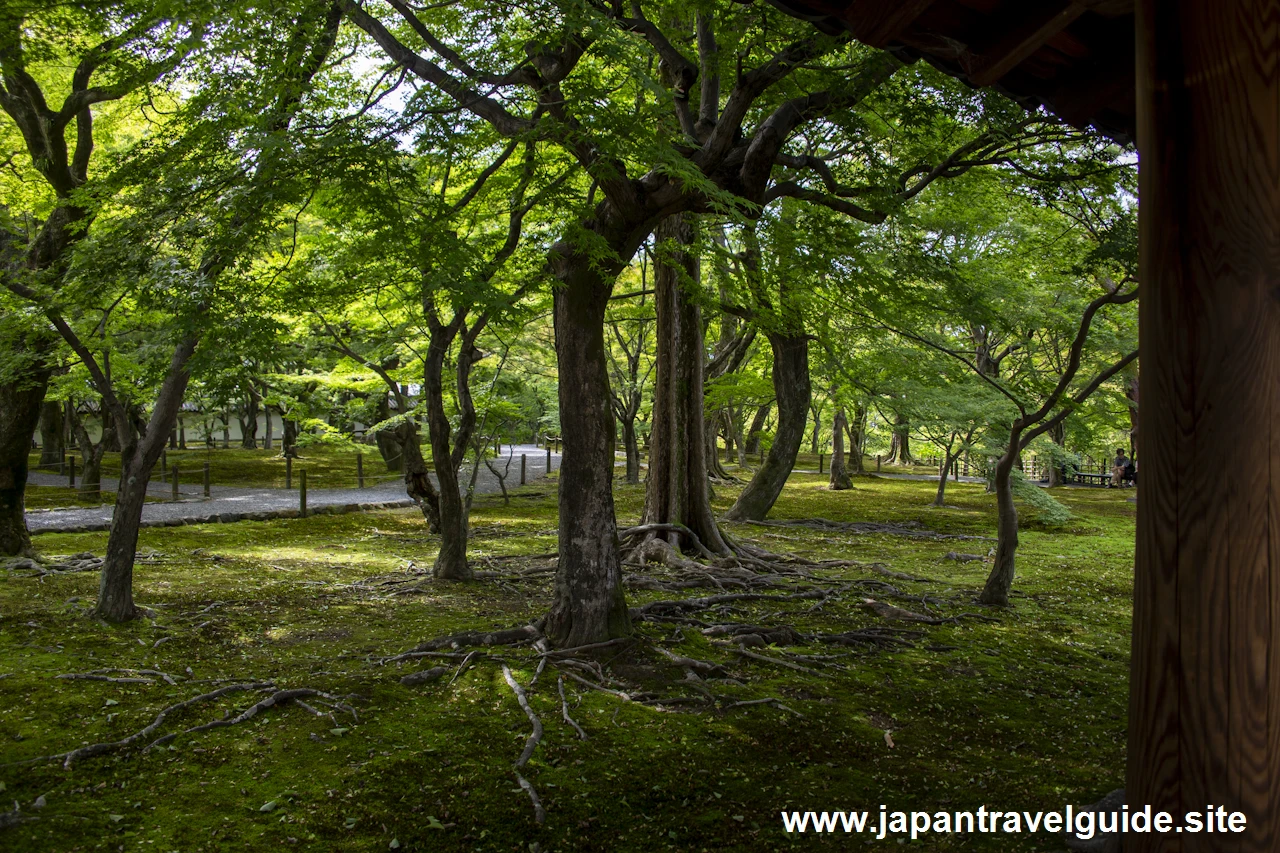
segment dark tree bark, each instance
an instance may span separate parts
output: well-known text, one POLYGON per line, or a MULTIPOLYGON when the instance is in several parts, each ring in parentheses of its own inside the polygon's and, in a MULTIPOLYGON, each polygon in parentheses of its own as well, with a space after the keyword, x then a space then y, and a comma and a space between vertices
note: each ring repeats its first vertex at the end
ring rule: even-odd
POLYGON ((1048 477, 1048 486, 1052 488, 1064 486, 1065 481, 1063 470, 1065 463, 1065 430, 1064 423, 1059 423, 1049 431, 1049 435, 1057 450, 1049 466, 1048 477))
POLYGON ((621 421, 621 425, 626 463, 626 483, 631 484, 640 484, 640 454, 635 419, 621 421))
POLYGON ((892 434, 891 445, 888 463, 907 466, 915 464, 910 447, 910 426, 905 416, 896 413, 892 434))
POLYGON ((477 355, 472 342, 465 337, 458 355, 457 372, 457 391, 461 416, 456 437, 445 408, 443 379, 445 357, 462 324, 460 317, 446 327, 437 320, 434 306, 429 306, 425 313, 430 327, 430 337, 424 368, 424 394, 428 409, 428 428, 439 489, 438 494, 440 546, 433 568, 433 576, 439 579, 468 581, 475 578, 467 559, 468 518, 461 493, 458 470, 475 425, 475 413, 469 390, 470 368, 477 355))
POLYGON ((261 411, 261 396, 251 380, 246 382, 247 397, 245 405, 238 417, 242 432, 241 447, 248 449, 255 449, 257 445, 258 417, 261 411))
POLYGON ((46 400, 42 405, 39 424, 41 436, 41 449, 40 466, 55 468, 61 464, 66 448, 64 440, 66 428, 62 402, 46 400))
POLYGON ((740 470, 746 468, 746 440, 744 427, 745 415, 745 405, 738 405, 733 412, 732 421, 734 432, 735 444, 738 466, 740 470))
MULTIPOLYGON (((972 426, 963 437, 956 433, 952 433, 949 438, 947 444, 942 447, 943 453, 939 469, 939 482, 933 506, 940 507, 945 507, 945 493, 949 474, 952 466, 968 446, 977 430, 977 426, 972 426)), ((998 500, 998 525, 999 521, 1000 504, 998 500)), ((1016 532, 1016 516, 1014 522, 1016 532)))
POLYGON ((768 332, 767 336, 773 350, 773 382, 778 411, 777 427, 773 443, 763 464, 727 514, 727 518, 739 520, 763 520, 773 506, 793 468, 807 426, 811 392, 808 359, 809 336, 803 334, 793 335, 768 332))
POLYGON ((816 404, 811 404, 811 410, 813 422, 813 426, 811 438, 811 453, 816 456, 820 450, 821 412, 820 406, 816 404))
POLYGON ((1011 475, 1018 455, 1021 429, 1015 429, 1005 453, 996 460, 993 484, 997 507, 997 542, 994 562, 979 600, 984 604, 1007 605, 1016 567, 1016 553, 1018 545, 1018 517, 1012 491, 1011 475))
POLYGON ((24 494, 28 475, 29 455, 32 439, 41 416, 43 402, 51 372, 47 365, 37 359, 36 364, 20 378, 0 384, 0 556, 35 556, 25 522, 24 494))
MULTIPOLYGON (((612 488, 614 430, 603 329, 605 311, 617 269, 603 269, 597 258, 570 245, 560 244, 553 250, 552 263, 561 285, 553 294, 562 436, 564 444, 559 486, 559 557, 553 600, 543 631, 558 646, 569 647, 630 635, 632 629, 623 592, 612 488)), ((635 236, 626 257, 630 257, 641 238, 635 236)))
POLYGON ((282 415, 282 426, 283 432, 281 442, 282 457, 297 457, 297 452, 296 448, 297 440, 297 423, 296 419, 282 415))
POLYGON ((103 459, 108 448, 119 446, 111 416, 104 403, 99 405, 101 428, 99 440, 94 442, 82 417, 73 407, 71 421, 81 455, 81 469, 77 486, 78 492, 86 497, 101 496, 101 474, 103 459))
POLYGON ((830 468, 829 489, 834 490, 846 490, 853 487, 846 463, 844 441, 848 423, 843 408, 837 408, 833 422, 833 451, 830 468))
MULTIPOLYGON (((709 442, 703 409, 704 391, 703 341, 701 312, 686 290, 699 282, 699 260, 693 252, 682 250, 669 255, 659 251, 655 266, 655 303, 657 319, 655 377, 648 482, 642 524, 683 524, 711 551, 725 555, 731 553, 712 512, 708 484, 708 459, 703 453, 709 442)), ((680 214, 666 218, 654 233, 658 243, 692 247, 694 238, 690 214, 680 214)), ((651 533, 674 546, 692 547, 692 542, 681 542, 682 533, 651 533)))
POLYGON ((763 430, 773 407, 773 402, 771 401, 757 407, 747 434, 746 447, 746 454, 750 455, 758 453, 763 430))
POLYGON ((849 467, 852 474, 865 474, 864 462, 868 408, 865 404, 860 404, 855 407, 854 418, 848 422, 847 428, 850 444, 850 454, 852 458, 849 467))
POLYGON ((405 421, 396 430, 399 452, 400 466, 403 472, 406 491, 407 495, 416 502, 428 525, 428 533, 437 535, 441 533, 441 523, 439 495, 430 477, 430 467, 422 455, 418 425, 410 421, 405 421))
POLYGON ((140 435, 132 428, 126 411, 114 398, 110 385, 97 369, 88 350, 79 352, 95 378, 95 383, 108 401, 121 449, 121 472, 104 562, 101 570, 98 602, 94 612, 99 617, 112 622, 129 621, 139 615, 133 600, 132 580, 137 541, 148 482, 154 466, 159 459, 176 418, 190 378, 188 365, 197 345, 196 338, 187 338, 177 345, 145 430, 140 435))

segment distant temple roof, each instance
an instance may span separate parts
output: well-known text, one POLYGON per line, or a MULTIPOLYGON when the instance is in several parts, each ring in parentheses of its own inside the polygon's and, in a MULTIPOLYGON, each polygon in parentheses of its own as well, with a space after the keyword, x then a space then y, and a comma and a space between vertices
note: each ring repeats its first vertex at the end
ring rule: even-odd
POLYGON ((1120 143, 1133 144, 1136 129, 1134 0, 851 0, 769 0, 773 5, 830 33, 847 30, 865 44, 890 50, 906 59, 923 59, 946 73, 976 87, 992 87, 1031 109, 1042 106, 1076 127, 1091 126, 1120 143))

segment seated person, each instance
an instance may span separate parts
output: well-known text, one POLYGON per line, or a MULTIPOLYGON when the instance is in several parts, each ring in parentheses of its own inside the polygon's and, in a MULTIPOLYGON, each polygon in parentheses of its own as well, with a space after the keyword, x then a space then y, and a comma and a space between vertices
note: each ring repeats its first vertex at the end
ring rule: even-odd
POLYGON ((1126 477, 1126 472, 1132 462, 1126 457, 1124 448, 1118 448, 1116 452, 1116 456, 1113 462, 1111 487, 1122 487, 1126 477))

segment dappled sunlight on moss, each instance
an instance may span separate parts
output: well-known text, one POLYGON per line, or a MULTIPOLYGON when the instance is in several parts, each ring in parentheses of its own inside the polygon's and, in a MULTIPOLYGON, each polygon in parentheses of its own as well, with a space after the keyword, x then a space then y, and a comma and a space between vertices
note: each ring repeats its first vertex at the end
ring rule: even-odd
MULTIPOLYGON (((436 542, 414 510, 236 524, 144 529, 139 546, 158 555, 136 571, 139 602, 157 609, 158 619, 106 627, 85 617, 98 583, 92 575, 0 579, 0 676, 0 740, 9 761, 127 735, 147 724, 162 707, 209 688, 212 679, 263 680, 350 696, 359 716, 317 717, 294 705, 274 708, 239 726, 183 737, 154 752, 90 759, 68 773, 53 765, 0 769, 5 796, 25 804, 46 794, 42 821, 10 830, 3 840, 33 851, 91 850, 96 845, 198 850, 297 849, 386 850, 393 837, 407 850, 510 850, 537 841, 544 850, 664 850, 770 851, 786 845, 776 816, 781 809, 959 807, 980 802, 1028 809, 1086 801, 1122 783, 1133 518, 1123 492, 1058 490, 1078 519, 1067 531, 1024 530, 1013 606, 994 623, 967 621, 933 627, 912 647, 889 651, 852 650, 823 678, 737 657, 693 628, 645 623, 641 635, 687 656, 724 663, 737 683, 707 682, 716 693, 738 701, 772 696, 804 718, 770 705, 701 712, 631 703, 566 682, 571 714, 591 735, 584 743, 562 722, 554 668, 544 673, 530 698, 547 731, 527 770, 548 805, 548 825, 534 829, 528 802, 508 771, 528 734, 528 722, 495 664, 484 662, 426 687, 405 688, 398 679, 437 661, 378 662, 435 636, 521 625, 543 614, 550 598, 550 574, 525 582, 432 583, 428 576, 436 542), (179 685, 63 681, 52 676, 107 667, 160 670, 178 678, 179 685), (390 595, 362 582, 383 577, 423 582, 412 594, 390 595)), ((951 484, 946 509, 929 509, 935 483, 858 477, 851 492, 829 492, 822 476, 801 474, 787 487, 770 517, 911 523, 942 532, 990 537, 995 521, 992 500, 979 485, 951 484)), ((961 595, 945 612, 978 611, 961 594, 982 584, 990 566, 943 559, 956 548, 985 552, 990 543, 730 524, 730 533, 775 552, 876 563, 938 583, 897 582, 909 595, 961 595)), ((487 557, 555 551, 555 493, 545 482, 526 490, 545 493, 507 506, 491 495, 476 501, 471 551, 478 568, 512 566, 487 557)), ((749 602, 724 615, 726 620, 793 625, 800 632, 842 632, 873 624, 857 590, 820 608, 749 602)), ((1045 837, 937 840, 937 849, 1037 851, 1054 847, 1045 837)), ((35 541, 44 553, 102 552, 106 534, 42 534, 35 541)), ((631 672, 641 688, 679 689, 681 673, 641 654, 631 672)), ((231 696, 181 713, 173 725, 188 727, 245 709, 249 699, 231 696)), ((855 565, 814 569, 814 576, 837 585, 883 578, 855 565)), ((622 525, 639 518, 644 487, 619 485, 616 504, 622 525)), ((535 671, 523 653, 489 650, 508 657, 519 682, 528 685, 535 671)), ((757 652, 827 654, 836 646, 757 648, 757 652)), ((672 597, 670 592, 630 591, 631 605, 672 597)), ((729 506, 739 487, 716 487, 716 507, 729 506)), ((844 838, 805 841, 816 849, 846 849, 844 838)))

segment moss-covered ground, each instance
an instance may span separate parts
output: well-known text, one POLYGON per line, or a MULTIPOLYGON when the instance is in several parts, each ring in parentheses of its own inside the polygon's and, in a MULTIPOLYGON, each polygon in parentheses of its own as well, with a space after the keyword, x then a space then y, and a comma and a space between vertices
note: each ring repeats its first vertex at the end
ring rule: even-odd
MULTIPOLYGON (((391 595, 401 585, 359 582, 428 571, 436 543, 413 510, 252 523, 143 529, 135 593, 158 617, 110 627, 86 616, 98 579, 88 573, 36 578, 0 574, 0 764, 132 735, 169 705, 232 681, 271 680, 282 687, 312 687, 349 698, 359 716, 316 717, 295 704, 269 709, 243 724, 175 738, 154 751, 0 768, 0 802, 18 801, 35 821, 0 830, 0 849, 31 851, 126 850, 759 851, 898 848, 900 841, 783 833, 782 810, 1012 808, 1034 810, 1088 802, 1122 783, 1134 506, 1121 491, 1073 489, 1057 493, 1077 516, 1064 530, 1024 525, 1014 607, 927 629, 913 646, 892 650, 824 645, 754 649, 761 654, 841 655, 815 675, 740 657, 689 627, 644 622, 641 643, 612 662, 621 683, 670 695, 699 696, 654 647, 724 665, 731 680, 708 680, 720 706, 647 706, 566 682, 570 712, 590 736, 583 742, 563 720, 552 667, 529 696, 547 731, 525 772, 546 803, 547 819, 540 828, 511 771, 531 728, 493 658, 506 658, 522 685, 534 675, 528 649, 497 648, 453 682, 403 687, 398 678, 441 661, 376 662, 440 634, 526 625, 549 605, 550 574, 512 577, 517 567, 548 565, 493 557, 544 554, 555 549, 555 483, 532 483, 507 506, 495 495, 479 499, 473 516, 475 566, 503 574, 469 585, 427 582, 419 594, 391 595), (178 682, 113 683, 55 678, 109 667, 159 670, 178 682), (771 704, 724 708, 733 701, 773 697, 803 717, 771 704)), ((937 614, 979 612, 964 594, 983 583, 988 565, 942 559, 949 550, 985 553, 990 543, 731 524, 731 535, 776 552, 877 563, 936 583, 891 580, 904 593, 946 599, 937 614)), ((832 493, 817 475, 793 476, 771 517, 907 523, 942 532, 989 535, 995 526, 992 501, 978 486, 952 485, 946 509, 932 509, 933 483, 859 478, 853 491, 832 493)), ((813 600, 746 602, 704 620, 792 625, 801 631, 832 633, 888 623, 860 605, 877 590, 848 583, 889 578, 856 565, 814 570, 823 588, 847 590, 816 608, 813 600)), ((1060 851, 1060 839, 1031 836, 936 836, 904 846, 932 850, 1060 851)), ((260 696, 239 694, 177 711, 155 737, 239 712, 260 696)), ((103 552, 105 534, 45 534, 35 539, 43 553, 103 552)), ((618 513, 623 525, 640 514, 642 487, 618 485, 618 513)), ((632 606, 674 594, 633 590, 632 606)), ((720 487, 716 506, 727 509, 735 489, 720 487)))

